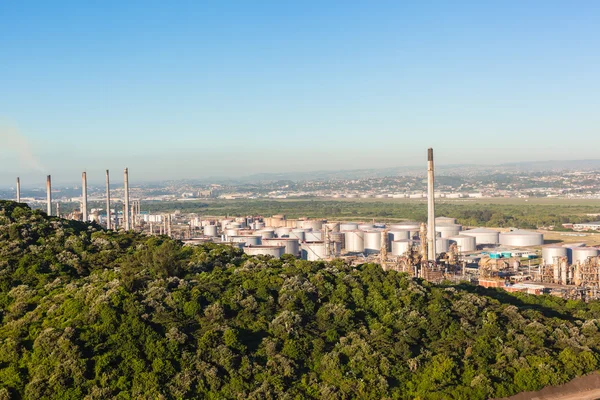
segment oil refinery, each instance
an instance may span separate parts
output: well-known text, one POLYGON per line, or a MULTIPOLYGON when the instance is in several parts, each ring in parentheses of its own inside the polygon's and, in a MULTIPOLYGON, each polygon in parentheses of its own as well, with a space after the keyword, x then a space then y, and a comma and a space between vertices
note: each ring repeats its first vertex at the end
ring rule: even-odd
MULTIPOLYGON (((287 255, 311 261, 341 259, 352 265, 368 262, 379 263, 384 269, 404 272, 413 276, 433 281, 449 280, 458 281, 464 280, 484 286, 536 294, 549 293, 568 298, 594 299, 600 296, 600 252, 598 248, 574 244, 544 246, 544 236, 540 232, 517 229, 495 229, 473 226, 466 227, 458 224, 456 219, 448 216, 436 216, 435 173, 433 148, 427 149, 427 222, 407 221, 388 223, 378 223, 373 220, 342 221, 304 218, 290 219, 284 215, 235 217, 198 215, 181 213, 155 214, 143 212, 141 199, 131 197, 128 168, 124 168, 122 196, 118 197, 111 195, 109 170, 106 170, 105 210, 90 209, 88 205, 88 172, 82 172, 80 208, 62 217, 99 223, 108 229, 133 230, 151 235, 165 235, 182 240, 187 246, 210 242, 239 247, 248 255, 280 257, 287 255)), ((52 181, 49 174, 46 180, 46 210, 49 216, 53 214, 52 181)), ((17 177, 16 199, 21 202, 21 180, 17 177)), ((59 202, 54 215, 60 216, 59 202)))

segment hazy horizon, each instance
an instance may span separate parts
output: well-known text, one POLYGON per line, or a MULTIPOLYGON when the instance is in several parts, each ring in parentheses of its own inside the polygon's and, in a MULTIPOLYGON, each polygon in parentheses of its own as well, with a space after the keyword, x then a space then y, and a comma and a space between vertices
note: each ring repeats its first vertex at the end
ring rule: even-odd
POLYGON ((497 164, 522 161, 593 159, 600 144, 600 75, 600 29, 597 24, 600 3, 585 0, 574 5, 556 1, 483 3, 434 1, 415 4, 391 3, 306 2, 291 4, 272 2, 241 4, 134 4, 65 2, 61 8, 52 3, 35 4, 35 12, 25 3, 0 6, 0 187, 12 186, 15 177, 43 182, 49 172, 57 181, 76 182, 82 170, 88 170, 91 182, 109 168, 117 180, 126 165, 138 181, 244 176, 267 172, 280 173, 415 166, 424 164, 427 147, 435 147, 437 164, 497 164))

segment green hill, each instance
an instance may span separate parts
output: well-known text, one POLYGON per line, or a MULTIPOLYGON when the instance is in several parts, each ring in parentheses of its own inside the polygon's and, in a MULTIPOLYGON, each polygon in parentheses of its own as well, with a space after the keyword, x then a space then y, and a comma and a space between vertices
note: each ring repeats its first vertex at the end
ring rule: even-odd
POLYGON ((0 202, 0 399, 180 399, 187 398, 298 399, 313 398, 486 399, 565 382, 599 367, 600 335, 600 304, 514 294, 467 285, 435 285, 395 272, 385 272, 375 263, 351 268, 340 262, 309 262, 292 259, 251 258, 229 247, 212 245, 190 248, 167 238, 108 232, 97 226, 53 218, 15 202, 0 202))

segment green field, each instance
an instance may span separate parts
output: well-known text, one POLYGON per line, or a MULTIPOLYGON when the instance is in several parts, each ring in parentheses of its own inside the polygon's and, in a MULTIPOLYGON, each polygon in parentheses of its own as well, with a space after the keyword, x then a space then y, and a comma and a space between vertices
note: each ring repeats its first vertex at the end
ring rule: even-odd
MULTIPOLYGON (((312 218, 325 218, 333 220, 376 220, 382 222, 390 222, 404 220, 426 221, 427 205, 425 200, 397 199, 337 199, 325 200, 321 199, 273 200, 219 200, 145 203, 142 209, 152 212, 171 212, 177 210, 196 213, 206 216, 232 216, 285 214, 289 218, 307 217, 312 218)), ((560 227, 564 223, 588 222, 600 218, 590 214, 600 213, 600 201, 590 200, 546 199, 500 199, 475 199, 441 200, 436 203, 436 215, 454 217, 463 225, 474 226, 533 228, 552 226, 560 227)))

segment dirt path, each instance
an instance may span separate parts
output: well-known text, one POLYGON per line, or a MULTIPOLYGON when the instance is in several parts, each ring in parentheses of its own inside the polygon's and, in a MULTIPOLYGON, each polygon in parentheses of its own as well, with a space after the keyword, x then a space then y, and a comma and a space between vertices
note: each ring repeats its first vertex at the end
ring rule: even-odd
POLYGON ((498 400, 593 400, 600 399, 600 372, 597 371, 588 375, 574 379, 570 382, 560 386, 548 387, 536 392, 525 392, 506 398, 498 400))

